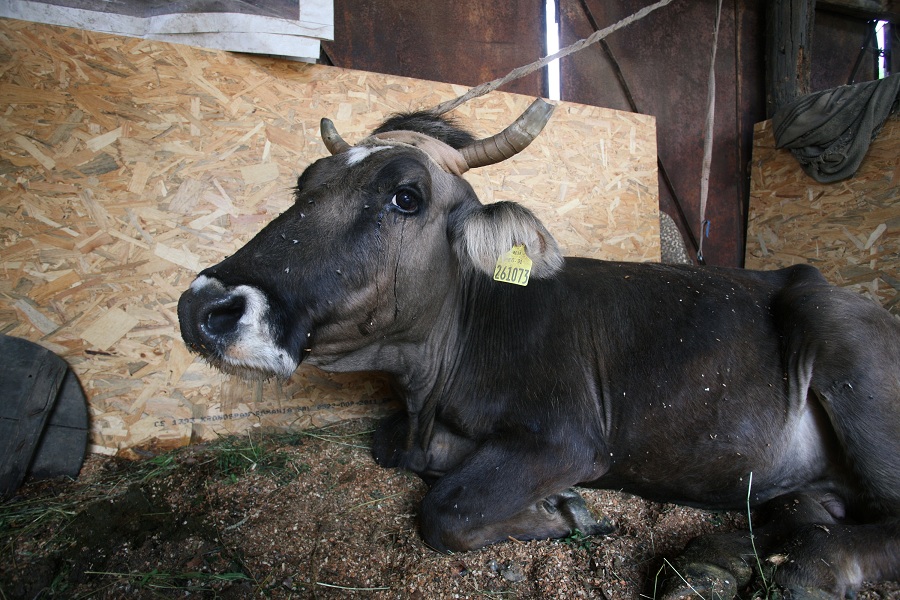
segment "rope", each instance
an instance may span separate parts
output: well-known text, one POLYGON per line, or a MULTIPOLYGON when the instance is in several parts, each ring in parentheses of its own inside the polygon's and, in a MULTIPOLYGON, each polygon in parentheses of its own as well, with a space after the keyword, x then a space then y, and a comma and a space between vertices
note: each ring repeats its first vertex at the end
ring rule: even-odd
POLYGON ((701 226, 699 243, 697 253, 697 260, 698 264, 704 264, 703 247, 703 242, 709 233, 710 223, 705 217, 707 202, 712 157, 713 135, 715 107, 715 64, 722 0, 718 0, 709 75, 708 92, 708 106, 704 139, 704 152, 701 175, 700 188, 700 222, 701 226))
POLYGON ((456 108, 471 99, 482 96, 509 82, 528 75, 544 67, 553 61, 579 51, 603 39, 609 35, 643 18, 652 12, 671 3, 674 0, 661 0, 644 8, 610 26, 596 32, 587 38, 582 39, 559 51, 530 64, 515 69, 505 76, 472 88, 462 96, 439 105, 432 111, 438 114, 443 114, 456 108))

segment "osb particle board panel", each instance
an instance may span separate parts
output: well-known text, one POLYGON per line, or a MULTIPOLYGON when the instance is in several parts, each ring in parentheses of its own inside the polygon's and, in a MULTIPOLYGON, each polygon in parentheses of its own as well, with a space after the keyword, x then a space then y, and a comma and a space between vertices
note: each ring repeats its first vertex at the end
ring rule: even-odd
MULTIPOLYGON (((380 411, 390 394, 384 379, 370 374, 332 375, 304 366, 287 382, 249 383, 218 373, 188 353, 179 336, 176 301, 198 271, 232 253, 291 202, 291 187, 304 166, 327 154, 318 134, 319 118, 329 116, 352 144, 392 112, 433 106, 466 91, 458 86, 206 50, 0 19, 0 332, 37 341, 65 358, 78 374, 89 398, 94 452, 112 453, 173 446, 251 427, 298 428, 380 411)), ((659 260, 655 125, 652 117, 563 103, 537 141, 514 160, 466 174, 484 201, 517 200, 534 209, 570 254, 629 260, 659 260)), ((529 105, 530 98, 497 92, 455 111, 462 122, 480 136, 496 133, 529 105)))
POLYGON ((770 120, 757 124, 754 131, 754 139, 750 207, 745 264, 747 268, 774 269, 801 263, 811 264, 819 268, 830 282, 859 292, 878 301, 895 315, 900 315, 900 119, 889 119, 873 143, 854 177, 834 184, 821 184, 805 174, 789 151, 776 149, 770 120))

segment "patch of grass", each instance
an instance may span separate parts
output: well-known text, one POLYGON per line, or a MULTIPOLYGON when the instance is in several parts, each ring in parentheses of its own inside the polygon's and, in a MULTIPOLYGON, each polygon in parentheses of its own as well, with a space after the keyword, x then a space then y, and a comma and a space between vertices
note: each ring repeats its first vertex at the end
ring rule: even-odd
POLYGON ((8 502, 0 504, 0 555, 11 556, 17 541, 38 535, 41 531, 53 531, 41 542, 43 547, 51 546, 68 524, 84 506, 85 498, 73 498, 66 496, 52 498, 44 497, 8 502))
POLYGON ((245 436, 231 436, 223 437, 210 450, 214 457, 216 469, 230 481, 235 482, 241 477, 253 472, 263 473, 274 477, 282 484, 310 470, 310 466, 304 463, 296 464, 287 452, 282 452, 277 449, 279 437, 270 437, 263 441, 254 440, 251 431, 245 436))
POLYGON ((141 484, 167 475, 178 467, 178 463, 175 459, 175 451, 159 455, 143 462, 139 463, 138 470, 139 480, 141 484))
POLYGON ((80 502, 70 500, 66 501, 55 501, 44 498, 38 498, 28 500, 8 502, 0 505, 0 539, 13 534, 25 534, 31 529, 59 518, 69 518, 75 515, 80 502))
MULTIPOLYGON (((143 461, 121 463, 114 473, 106 473, 89 486, 81 489, 78 493, 58 495, 46 489, 34 497, 0 503, 0 553, 17 540, 51 528, 56 531, 43 545, 48 545, 65 528, 67 523, 87 506, 97 501, 115 499, 135 484, 143 486, 151 482, 165 479, 182 466, 183 461, 179 460, 185 449, 179 448, 143 461)), ((223 476, 232 481, 254 471, 264 473, 283 483, 311 470, 309 464, 293 462, 288 454, 276 449, 285 436, 268 436, 263 444, 249 434, 244 436, 226 436, 208 447, 208 459, 223 476)))
POLYGON ((578 529, 576 529, 568 536, 561 539, 561 542, 567 545, 589 551, 593 546, 593 540, 591 536, 586 535, 578 529))

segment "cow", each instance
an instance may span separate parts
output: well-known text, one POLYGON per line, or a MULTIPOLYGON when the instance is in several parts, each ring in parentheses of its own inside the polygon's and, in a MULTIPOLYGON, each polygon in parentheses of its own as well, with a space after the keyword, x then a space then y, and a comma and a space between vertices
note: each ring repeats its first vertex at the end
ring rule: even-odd
MULTIPOLYGON (((539 100, 505 131, 480 141, 451 121, 425 111, 396 115, 353 146, 324 118, 321 133, 331 155, 315 161, 299 175, 292 205, 233 255, 200 273, 178 301, 180 327, 187 347, 224 371, 250 377, 289 377, 301 362, 329 371, 383 371, 391 376, 405 409, 382 419, 373 437, 373 457, 381 466, 409 469, 429 484, 418 513, 423 542, 441 553, 467 551, 497 542, 609 533, 609 523, 593 516, 575 487, 621 490, 653 500, 716 510, 755 510, 753 533, 721 533, 695 539, 677 565, 695 591, 733 595, 754 576, 751 565, 776 563, 773 582, 792 598, 850 597, 864 581, 900 580, 900 322, 871 300, 828 284, 815 268, 805 265, 770 271, 564 258, 554 237, 533 213, 517 202, 480 203, 463 172, 510 158, 533 140, 553 111, 539 100)), ((673 598, 684 592, 674 583, 667 594, 673 598)))

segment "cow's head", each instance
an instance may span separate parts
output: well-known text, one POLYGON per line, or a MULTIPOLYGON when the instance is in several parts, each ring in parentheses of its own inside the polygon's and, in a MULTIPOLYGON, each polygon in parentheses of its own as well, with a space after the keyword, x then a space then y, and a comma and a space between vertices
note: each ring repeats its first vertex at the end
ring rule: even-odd
POLYGON ((460 175, 469 168, 500 162, 526 147, 548 120, 553 107, 538 100, 512 125, 494 137, 479 141, 440 118, 425 112, 391 118, 371 136, 351 147, 325 118, 322 123, 323 138, 332 155, 310 165, 298 179, 294 205, 270 223, 234 255, 201 272, 179 301, 178 312, 183 336, 189 348, 223 370, 256 377, 289 377, 302 360, 337 370, 384 369, 394 361, 390 348, 417 343, 426 337, 462 277, 489 277, 499 256, 522 243, 533 262, 532 278, 550 277, 561 267, 562 259, 554 239, 532 213, 516 203, 502 202, 483 206, 460 175))

